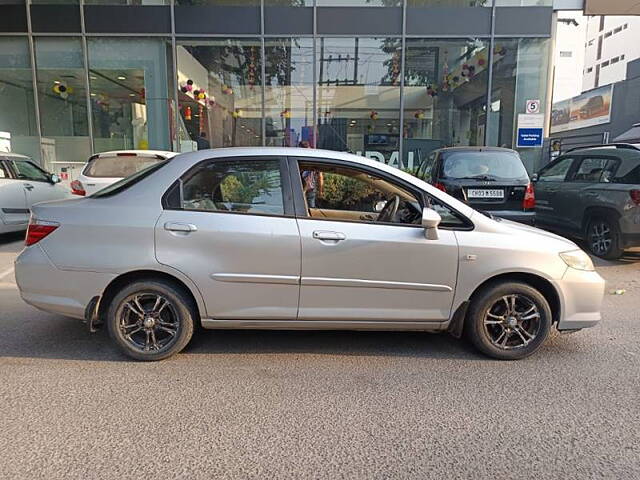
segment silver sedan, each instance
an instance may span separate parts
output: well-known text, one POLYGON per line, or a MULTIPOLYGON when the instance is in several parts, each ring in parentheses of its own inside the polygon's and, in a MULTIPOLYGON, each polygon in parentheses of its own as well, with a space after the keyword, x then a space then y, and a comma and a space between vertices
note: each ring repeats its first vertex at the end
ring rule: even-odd
POLYGON ((184 349, 196 328, 322 329, 446 331, 460 338, 464 333, 481 352, 498 359, 518 359, 534 353, 544 342, 552 328, 566 331, 591 327, 599 321, 604 284, 588 256, 571 241, 534 228, 484 215, 420 180, 395 168, 350 154, 318 150, 286 148, 236 148, 191 152, 152 166, 89 197, 36 205, 33 211, 24 249, 16 261, 16 278, 23 300, 39 309, 85 320, 91 329, 105 323, 114 342, 128 355, 139 360, 160 360, 184 349))

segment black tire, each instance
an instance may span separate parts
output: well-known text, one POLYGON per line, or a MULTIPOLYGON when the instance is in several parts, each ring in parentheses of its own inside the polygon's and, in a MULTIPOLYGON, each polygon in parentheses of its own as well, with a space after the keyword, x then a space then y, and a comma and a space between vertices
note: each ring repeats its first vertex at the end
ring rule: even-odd
POLYGON ((543 295, 536 289, 525 283, 512 281, 505 281, 489 285, 474 295, 467 314, 465 329, 468 338, 479 351, 493 358, 504 360, 515 360, 527 357, 537 351, 547 338, 550 332, 552 323, 552 314, 549 304, 543 295), (510 315, 508 310, 512 297, 515 297, 515 309, 516 315, 510 315), (532 306, 536 306, 532 313, 526 313, 532 306), (507 340, 500 336, 503 332, 507 340), (498 320, 504 316, 504 321, 498 320), (531 318, 534 314, 538 316, 531 318), (528 338, 533 334, 533 338, 528 338))
POLYGON ((609 260, 619 259, 624 253, 622 246, 620 229, 617 220, 612 220, 601 216, 597 216, 590 219, 588 223, 585 237, 589 251, 593 254, 601 258, 609 260))
POLYGON ((110 337, 126 355, 136 360, 155 361, 167 358, 181 351, 188 343, 192 337, 197 315, 190 299, 183 291, 170 283, 160 280, 145 280, 132 283, 121 289, 112 300, 107 313, 107 324, 110 337), (160 313, 156 313, 152 310, 159 298, 167 303, 159 306, 160 313), (137 313, 140 309, 137 305, 142 307, 144 316, 137 313))

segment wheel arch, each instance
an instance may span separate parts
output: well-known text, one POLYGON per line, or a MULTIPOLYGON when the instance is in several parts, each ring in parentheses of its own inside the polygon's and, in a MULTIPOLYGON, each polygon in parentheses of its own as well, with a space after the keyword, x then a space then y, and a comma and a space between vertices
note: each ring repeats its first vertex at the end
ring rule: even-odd
POLYGON ((205 314, 204 306, 199 291, 194 292, 192 288, 183 280, 165 271, 145 269, 146 270, 136 270, 123 273, 112 280, 103 291, 98 308, 98 318, 104 319, 111 301, 120 289, 129 284, 136 281, 147 280, 161 280, 170 283, 184 292, 191 301, 193 307, 198 315, 198 323, 205 314))
POLYGON ((589 222, 592 218, 603 217, 607 218, 609 217, 614 218, 617 223, 621 216, 619 212, 615 209, 611 207, 597 206, 590 206, 585 209, 582 220, 581 229, 581 233, 586 239, 587 235, 587 230, 589 222))
POLYGON ((559 294, 555 286, 547 279, 539 275, 533 273, 523 272, 509 272, 496 275, 486 280, 476 287, 470 297, 469 302, 473 302, 476 296, 484 289, 491 285, 507 281, 518 281, 529 285, 537 289, 545 298, 551 307, 552 315, 552 324, 557 325, 561 317, 561 313, 562 305, 559 294))

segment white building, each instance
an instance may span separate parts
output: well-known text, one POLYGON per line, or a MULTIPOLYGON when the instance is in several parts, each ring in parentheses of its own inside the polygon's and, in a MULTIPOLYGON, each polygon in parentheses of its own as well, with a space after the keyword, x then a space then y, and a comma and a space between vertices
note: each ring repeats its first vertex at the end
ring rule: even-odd
POLYGON ((587 23, 585 44, 584 67, 582 86, 583 91, 609 84, 625 79, 627 62, 640 58, 640 16, 592 16, 586 17, 587 23))
POLYGON ((558 19, 556 34, 556 47, 554 53, 554 71, 553 102, 561 101, 579 95, 582 91, 582 79, 585 53, 585 38, 587 30, 587 23, 588 17, 583 16, 581 12, 561 11, 558 15, 558 19))

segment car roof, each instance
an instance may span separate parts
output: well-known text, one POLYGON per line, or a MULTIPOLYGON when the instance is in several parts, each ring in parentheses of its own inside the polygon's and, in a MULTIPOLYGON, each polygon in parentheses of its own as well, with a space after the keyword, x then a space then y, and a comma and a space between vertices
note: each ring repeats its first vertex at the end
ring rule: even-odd
POLYGON ((8 159, 22 161, 30 161, 31 159, 30 157, 20 154, 9 152, 0 152, 0 158, 4 159, 8 159))
POLYGON ((115 156, 125 153, 130 154, 134 154, 138 156, 161 156, 165 158, 171 158, 179 154, 177 152, 154 150, 117 150, 113 151, 100 152, 95 154, 90 157, 93 158, 99 158, 115 156))
POLYGON ((615 153, 616 156, 622 159, 640 159, 640 144, 628 144, 628 147, 619 148, 614 145, 601 145, 575 149, 577 150, 570 150, 563 154, 563 156, 567 155, 571 156, 597 154, 609 154, 615 153))
POLYGON ((447 152, 470 151, 480 152, 483 151, 499 151, 515 153, 517 154, 518 152, 512 149, 502 147, 490 146, 458 146, 454 147, 445 147, 434 150, 437 152, 447 152))

